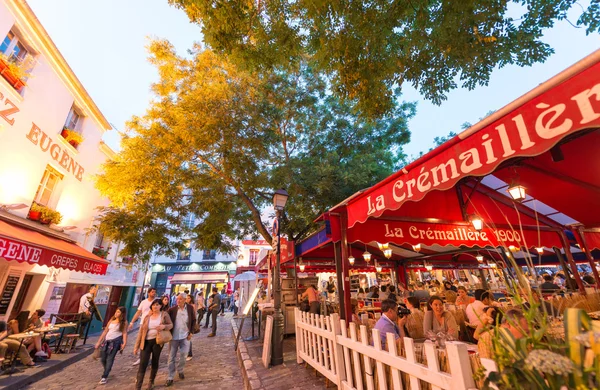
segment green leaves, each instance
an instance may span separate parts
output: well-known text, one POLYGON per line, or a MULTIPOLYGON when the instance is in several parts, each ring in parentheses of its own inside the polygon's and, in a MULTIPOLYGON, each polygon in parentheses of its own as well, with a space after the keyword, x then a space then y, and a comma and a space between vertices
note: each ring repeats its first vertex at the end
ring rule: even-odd
POLYGON ((105 209, 101 228, 109 237, 126 244, 125 255, 150 254, 154 249, 160 254, 174 256, 181 239, 190 239, 197 248, 233 251, 232 239, 259 235, 270 243, 269 216, 264 219, 263 210, 271 205, 273 190, 284 187, 290 195, 281 229, 294 241, 303 238, 316 228, 312 222, 319 214, 359 190, 372 185, 391 174, 403 158, 402 147, 409 139, 407 120, 416 112, 414 103, 395 103, 389 113, 376 120, 365 120, 352 101, 344 102, 329 93, 329 82, 305 64, 298 64, 297 71, 252 72, 241 68, 210 51, 195 47, 189 59, 178 56, 168 41, 154 41, 149 46, 151 63, 156 65, 161 78, 153 87, 156 97, 143 117, 135 117, 128 123, 129 135, 123 140, 122 150, 114 161, 105 164, 104 173, 97 178, 97 186, 111 201, 111 207, 105 209), (193 227, 186 227, 183 220, 190 213, 197 216, 193 227))
MULTIPOLYGON (((551 28, 556 21, 564 19, 575 0, 537 0, 503 1, 474 0, 456 1, 326 1, 305 0, 292 2, 283 0, 245 2, 196 0, 169 0, 170 4, 184 10, 192 21, 201 25, 205 44, 217 52, 228 56, 231 61, 252 70, 269 70, 276 69, 297 70, 305 61, 318 73, 327 76, 334 94, 341 99, 354 102, 361 113, 371 118, 379 117, 393 110, 403 84, 409 83, 437 105, 446 99, 446 93, 460 86, 472 89, 479 85, 487 85, 492 69, 510 64, 525 66, 546 60, 554 51, 541 40, 544 29, 551 28)), ((592 1, 577 20, 578 25, 587 26, 587 33, 597 32, 600 25, 600 9, 597 1, 592 1)))

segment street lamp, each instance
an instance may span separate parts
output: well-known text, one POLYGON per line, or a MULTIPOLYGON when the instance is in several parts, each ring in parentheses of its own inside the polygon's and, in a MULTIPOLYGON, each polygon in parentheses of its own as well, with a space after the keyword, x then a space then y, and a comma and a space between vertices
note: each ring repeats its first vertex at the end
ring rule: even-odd
POLYGON ((283 363, 283 348, 284 326, 284 320, 281 308, 281 294, 280 271, 281 254, 280 247, 280 218, 287 201, 289 194, 283 189, 279 189, 274 193, 273 200, 273 205, 276 212, 277 231, 273 233, 277 233, 277 255, 275 267, 275 271, 273 281, 274 294, 273 339, 271 364, 275 366, 283 363))

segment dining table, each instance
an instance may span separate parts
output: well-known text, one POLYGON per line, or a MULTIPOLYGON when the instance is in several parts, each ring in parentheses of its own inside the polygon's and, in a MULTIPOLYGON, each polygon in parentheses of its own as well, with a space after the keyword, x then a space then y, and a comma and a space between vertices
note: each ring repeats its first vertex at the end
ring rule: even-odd
POLYGON ((55 331, 60 330, 60 335, 58 341, 55 346, 55 353, 60 353, 59 349, 63 339, 65 330, 70 327, 76 327, 78 323, 70 322, 60 323, 43 327, 36 329, 39 333, 46 333, 55 331))

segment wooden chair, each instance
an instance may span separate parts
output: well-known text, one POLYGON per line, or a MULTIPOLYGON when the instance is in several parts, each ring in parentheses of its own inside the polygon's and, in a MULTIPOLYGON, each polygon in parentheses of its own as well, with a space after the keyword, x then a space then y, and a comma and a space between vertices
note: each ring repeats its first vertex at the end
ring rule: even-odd
POLYGON ((80 336, 78 333, 72 333, 74 334, 69 334, 65 335, 63 343, 63 348, 66 353, 70 353, 72 349, 74 349, 78 340, 80 336))

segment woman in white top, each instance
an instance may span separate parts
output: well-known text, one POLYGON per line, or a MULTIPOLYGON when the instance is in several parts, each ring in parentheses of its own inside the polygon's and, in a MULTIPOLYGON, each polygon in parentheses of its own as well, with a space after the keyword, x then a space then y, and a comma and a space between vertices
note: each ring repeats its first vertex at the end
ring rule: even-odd
POLYGON ((107 383, 107 379, 113 365, 116 354, 125 348, 127 340, 127 331, 126 308, 122 306, 117 308, 116 312, 104 330, 95 346, 96 349, 101 348, 101 360, 104 370, 100 383, 102 385, 107 383))
POLYGON ((152 367, 148 389, 152 389, 154 385, 154 381, 158 370, 159 360, 163 345, 157 342, 158 331, 169 330, 173 329, 173 324, 167 312, 161 310, 162 306, 161 299, 156 299, 152 302, 150 313, 144 319, 137 336, 134 348, 134 355, 137 355, 138 351, 141 351, 140 362, 136 382, 136 389, 141 389, 146 370, 151 358, 152 362, 152 367))

